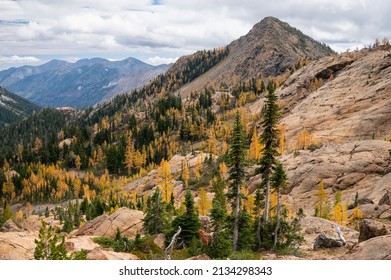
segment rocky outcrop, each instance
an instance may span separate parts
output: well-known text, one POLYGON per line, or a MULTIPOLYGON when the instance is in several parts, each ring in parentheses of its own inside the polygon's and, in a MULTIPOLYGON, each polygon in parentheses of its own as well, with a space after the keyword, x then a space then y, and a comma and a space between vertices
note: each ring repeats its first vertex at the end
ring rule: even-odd
POLYGON ((298 206, 306 208, 311 207, 313 212, 314 196, 320 183, 323 179, 326 191, 331 198, 335 190, 343 190, 344 200, 348 199, 353 202, 356 192, 358 192, 361 198, 368 198, 374 201, 379 201, 387 186, 391 189, 390 181, 380 186, 376 184, 385 178, 381 175, 391 172, 391 167, 389 153, 391 146, 391 142, 374 140, 365 140, 342 144, 334 144, 330 143, 312 152, 307 150, 283 156, 281 159, 287 171, 290 193, 295 200, 298 206))
POLYGON ((338 56, 329 56, 312 62, 307 66, 292 74, 288 79, 279 94, 284 114, 282 122, 286 124, 286 137, 289 147, 293 148, 299 132, 305 129, 312 134, 316 140, 321 143, 335 142, 340 143, 374 138, 383 140, 388 133, 391 125, 391 66, 390 47, 382 47, 374 49, 345 54, 338 56), (322 79, 321 83, 316 87, 311 86, 315 79, 322 79))
POLYGON ((156 234, 158 235, 154 238, 153 242, 161 249, 164 250, 165 248, 165 238, 166 238, 164 234, 160 233, 161 234, 156 234))
POLYGON ((322 248, 331 248, 342 247, 345 245, 345 241, 340 238, 336 238, 332 236, 326 234, 322 232, 318 236, 315 240, 313 248, 316 250, 322 248))
POLYGON ((93 236, 76 236, 78 237, 74 237, 68 238, 66 239, 65 246, 68 252, 77 252, 81 250, 82 249, 87 252, 89 252, 99 247, 99 244, 93 242, 93 236))
POLYGON ((354 247, 351 251, 344 255, 338 259, 353 260, 391 260, 391 235, 384 236, 376 237, 360 243, 354 247))
POLYGON ((386 225, 380 222, 372 220, 366 219, 365 219, 360 222, 359 227, 360 234, 358 240, 358 242, 362 242, 375 237, 391 234, 391 232, 386 226, 386 225))
POLYGON ((91 251, 92 252, 87 253, 87 259, 90 260, 139 260, 139 259, 136 255, 128 253, 114 252, 115 251, 100 248, 96 248, 91 251))
POLYGON ((1 232, 21 232, 24 230, 20 228, 10 219, 5 222, 4 223, 0 229, 1 232))
POLYGON ((118 227, 121 233, 121 234, 133 239, 135 238, 136 234, 142 232, 142 227, 143 211, 133 210, 124 207, 119 209, 110 215, 103 215, 96 218, 90 221, 85 224, 78 230, 73 234, 77 236, 83 235, 98 236, 115 237, 116 231, 118 227))
MULTIPOLYGON (((338 225, 332 221, 317 217, 307 216, 309 217, 305 217, 300 221, 301 231, 305 241, 300 247, 301 249, 309 251, 313 250, 317 239, 321 233, 336 240, 341 240, 335 229, 338 225)), ((340 226, 341 232, 348 243, 357 243, 358 233, 357 231, 345 226, 340 226)), ((322 242, 324 237, 320 237, 318 242, 322 242)))
POLYGON ((370 219, 372 219, 379 218, 383 213, 387 212, 390 208, 390 206, 386 205, 367 204, 365 205, 361 205, 360 208, 363 218, 370 219))
POLYGON ((378 204, 381 205, 390 205, 391 207, 391 194, 389 190, 387 190, 383 197, 380 200, 378 204))
POLYGON ((4 232, 0 234, 0 260, 30 260, 34 259, 34 253, 35 245, 34 240, 39 236, 35 233, 23 232, 4 232))

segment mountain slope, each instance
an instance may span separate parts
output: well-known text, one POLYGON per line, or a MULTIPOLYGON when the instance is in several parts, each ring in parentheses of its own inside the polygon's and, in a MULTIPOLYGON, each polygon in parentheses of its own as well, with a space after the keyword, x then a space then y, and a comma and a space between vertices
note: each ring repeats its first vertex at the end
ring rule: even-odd
POLYGON ((133 89, 141 86, 161 73, 165 72, 169 66, 168 65, 152 66, 133 58, 129 58, 121 61, 114 61, 114 62, 99 58, 78 60, 76 63, 69 63, 64 61, 54 60, 37 67, 25 66, 17 68, 13 68, 0 72, 0 85, 6 87, 21 96, 42 106, 51 107, 58 107, 69 106, 79 108, 87 107, 111 98, 117 94, 123 92, 127 92, 133 89))
POLYGON ((320 58, 334 53, 329 47, 314 40, 288 24, 273 17, 267 17, 257 24, 245 35, 234 41, 228 45, 229 54, 224 60, 193 82, 182 87, 181 92, 185 92, 198 91, 209 84, 217 84, 223 81, 225 82, 244 80, 261 75, 266 78, 269 76, 277 76, 283 73, 287 68, 291 68, 293 64, 297 64, 301 60, 307 59, 311 60, 320 58))
POLYGON ((0 88, 0 127, 20 120, 30 115, 35 111, 39 110, 40 107, 32 103, 17 95, 12 93, 1 87, 0 88))
POLYGON ((280 98, 284 108, 284 116, 283 121, 287 127, 287 137, 292 147, 299 132, 305 129, 320 143, 329 142, 344 143, 357 140, 376 139, 383 140, 390 137, 391 121, 391 49, 388 45, 370 50, 364 50, 357 52, 323 58, 306 66, 295 73, 288 79, 280 91, 280 98))

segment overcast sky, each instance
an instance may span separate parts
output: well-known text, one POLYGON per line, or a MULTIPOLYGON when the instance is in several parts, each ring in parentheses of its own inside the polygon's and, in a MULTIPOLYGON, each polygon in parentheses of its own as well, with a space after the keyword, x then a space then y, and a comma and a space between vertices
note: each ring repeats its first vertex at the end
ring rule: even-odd
POLYGON ((310 1, 288 0, 272 1, 268 0, 105 0, 0 0, 0 69, 27 64, 34 65, 41 64, 55 58, 70 61, 75 61, 81 58, 101 57, 116 60, 131 56, 151 64, 171 63, 180 56, 202 49, 207 49, 227 45, 233 40, 247 33, 252 26, 267 16, 275 16, 295 27, 317 40, 327 44, 337 51, 364 46, 373 42, 375 38, 391 37, 391 1, 383 0, 314 0, 310 1))

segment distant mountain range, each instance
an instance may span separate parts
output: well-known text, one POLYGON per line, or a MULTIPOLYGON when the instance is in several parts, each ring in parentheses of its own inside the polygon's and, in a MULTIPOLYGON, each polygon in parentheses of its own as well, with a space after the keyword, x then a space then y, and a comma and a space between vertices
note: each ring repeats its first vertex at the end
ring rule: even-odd
POLYGON ((28 116, 35 111, 39 111, 40 107, 13 93, 12 93, 1 87, 0 88, 0 127, 4 126, 11 123, 18 121, 28 116))
POLYGON ((165 65, 153 66, 131 57, 121 61, 111 61, 100 58, 93 58, 91 59, 83 59, 74 63, 58 60, 53 60, 45 64, 38 66, 26 66, 0 71, 0 86, 1 86, 43 107, 61 107, 68 106, 78 108, 83 108, 94 105, 100 102, 107 100, 120 93, 128 92, 143 85, 168 69, 170 65, 165 65))

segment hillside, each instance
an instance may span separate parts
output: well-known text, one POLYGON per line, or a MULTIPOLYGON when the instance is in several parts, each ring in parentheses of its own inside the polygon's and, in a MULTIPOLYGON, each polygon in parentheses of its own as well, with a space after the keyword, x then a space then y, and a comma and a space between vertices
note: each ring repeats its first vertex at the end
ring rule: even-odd
POLYGON ((299 65, 299 61, 303 60, 312 60, 333 54, 333 52, 329 47, 314 40, 300 31, 285 22, 273 17, 267 17, 257 24, 245 35, 234 41, 228 45, 229 54, 221 63, 193 82, 188 84, 181 88, 181 93, 188 93, 201 90, 206 86, 210 84, 218 85, 222 82, 230 84, 260 76, 266 79, 270 76, 276 77, 284 73, 287 69, 291 69, 293 65, 299 65))
MULTIPOLYGON (((45 109, 20 122, 0 129, 0 178, 3 218, 15 213, 16 226, 2 218, 3 231, 23 231, 30 227, 24 225, 32 209, 47 216, 42 218, 57 224, 74 244, 67 248, 73 252, 81 241, 93 257, 98 245, 112 247, 107 251, 97 253, 102 258, 114 257, 109 252, 122 253, 116 257, 167 258, 162 251, 180 227, 187 227, 173 251, 172 259, 181 259, 204 253, 213 258, 292 259, 389 259, 390 241, 391 193, 391 117, 391 46, 387 40, 359 51, 336 54, 290 26, 274 18, 265 18, 247 34, 226 47, 200 51, 181 58, 165 72, 138 89, 86 110, 60 109, 45 109), (267 193, 264 178, 267 163, 271 165, 270 204, 265 203, 267 193), (267 116, 272 110, 264 105, 272 103, 274 93, 281 115, 267 116), (337 247, 318 249, 319 240, 325 236, 337 247), (238 247, 233 248, 235 213, 238 213, 238 247), (266 118, 275 124, 265 130, 266 118), (94 243, 91 236, 103 236, 94 243), (272 134, 274 138, 268 142, 264 138, 272 134), (284 205, 278 215, 279 201, 284 205), (279 220, 283 226, 275 231, 279 220), (67 204, 70 200, 76 201, 75 205, 67 204), (264 158, 273 154, 276 159, 264 158)), ((11 256, 19 233, 0 234, 0 255, 11 256)), ((27 258, 32 258, 32 245, 28 249, 27 258)), ((32 215, 35 222, 40 217, 32 215)))
POLYGON ((0 127, 19 121, 25 118, 30 115, 34 112, 39 110, 40 107, 24 99, 17 95, 12 93, 1 87, 0 88, 0 127))
POLYGON ((17 68, 13 68, 6 70, 0 72, 0 85, 5 87, 23 97, 44 107, 62 107, 66 106, 78 108, 84 108, 109 99, 120 93, 127 92, 143 85, 168 69, 169 65, 152 66, 133 58, 129 58, 121 61, 110 61, 99 58, 83 59, 73 63, 58 60, 54 60, 39 66, 24 66, 17 68))

